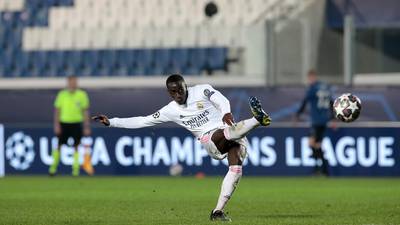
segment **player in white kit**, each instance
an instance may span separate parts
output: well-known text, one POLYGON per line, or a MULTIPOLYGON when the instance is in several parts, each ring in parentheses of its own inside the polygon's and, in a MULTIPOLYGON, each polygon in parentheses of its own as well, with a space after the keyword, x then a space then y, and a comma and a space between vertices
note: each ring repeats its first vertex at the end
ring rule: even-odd
POLYGON ((271 120, 268 114, 264 112, 258 99, 254 97, 249 98, 249 102, 253 116, 252 118, 235 123, 231 112, 229 100, 208 84, 192 86, 188 88, 182 76, 174 74, 167 78, 166 85, 169 93, 173 100, 154 114, 145 117, 117 118, 108 119, 106 115, 98 115, 91 118, 100 122, 109 127, 130 128, 134 129, 151 126, 165 122, 172 121, 192 132, 200 141, 212 158, 221 160, 227 157, 229 165, 229 169, 223 181, 219 198, 216 207, 211 211, 210 220, 231 221, 226 215, 223 210, 226 204, 232 195, 242 175, 242 163, 246 156, 247 140, 245 136, 251 130, 261 125, 266 126, 270 125, 271 120))

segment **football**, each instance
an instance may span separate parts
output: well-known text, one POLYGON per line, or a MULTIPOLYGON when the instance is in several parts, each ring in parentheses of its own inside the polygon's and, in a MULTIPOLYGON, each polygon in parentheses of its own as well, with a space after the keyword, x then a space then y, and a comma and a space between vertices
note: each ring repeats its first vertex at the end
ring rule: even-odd
POLYGON ((335 117, 341 121, 346 122, 352 122, 358 118, 360 114, 361 110, 361 101, 356 95, 349 93, 345 93, 340 96, 334 101, 333 108, 334 113, 335 117))

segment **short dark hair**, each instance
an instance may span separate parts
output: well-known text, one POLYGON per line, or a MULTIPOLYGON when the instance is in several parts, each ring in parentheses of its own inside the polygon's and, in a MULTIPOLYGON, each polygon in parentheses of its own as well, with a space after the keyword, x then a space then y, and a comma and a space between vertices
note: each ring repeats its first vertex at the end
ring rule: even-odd
POLYGON ((77 79, 77 76, 75 75, 67 75, 66 78, 69 79, 77 79))
POLYGON ((308 75, 312 75, 317 76, 317 71, 315 69, 311 69, 308 71, 308 75))
POLYGON ((167 87, 169 83, 178 82, 183 81, 184 83, 184 78, 179 74, 173 74, 169 76, 166 81, 166 83, 167 87))

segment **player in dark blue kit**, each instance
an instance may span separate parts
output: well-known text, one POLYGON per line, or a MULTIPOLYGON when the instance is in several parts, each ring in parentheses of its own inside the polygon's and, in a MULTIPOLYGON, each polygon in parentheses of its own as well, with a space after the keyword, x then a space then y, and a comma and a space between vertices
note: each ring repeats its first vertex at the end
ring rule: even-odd
POLYGON ((318 160, 315 168, 317 173, 322 173, 328 176, 328 161, 324 158, 321 147, 321 143, 328 123, 333 117, 332 109, 333 103, 333 98, 330 86, 318 80, 317 77, 316 71, 310 70, 308 73, 308 80, 309 86, 307 90, 306 94, 299 109, 296 114, 297 121, 304 110, 308 102, 310 105, 310 114, 312 127, 311 132, 309 139, 309 145, 313 152, 313 156, 316 160, 320 159, 322 162, 321 168, 319 165, 318 160))

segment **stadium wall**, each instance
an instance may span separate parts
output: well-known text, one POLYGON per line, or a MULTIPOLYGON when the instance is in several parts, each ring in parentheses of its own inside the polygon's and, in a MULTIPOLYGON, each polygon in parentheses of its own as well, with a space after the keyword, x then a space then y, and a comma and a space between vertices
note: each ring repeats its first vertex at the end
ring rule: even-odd
MULTIPOLYGON (((155 112, 171 100, 164 88, 146 87, 136 88, 114 89, 88 89, 88 93, 91 101, 91 114, 103 113, 110 116, 127 117, 139 115, 148 115, 155 112)), ((289 87, 271 88, 259 87, 255 88, 243 87, 232 88, 228 87, 221 88, 217 87, 231 102, 231 107, 236 120, 245 119, 251 115, 248 106, 248 98, 251 96, 258 96, 261 100, 266 110, 270 113, 274 123, 281 122, 290 122, 294 113, 298 108, 301 101, 304 95, 305 87, 289 87)), ((0 90, 0 104, 1 108, 0 117, 0 122, 4 124, 31 126, 48 124, 52 124, 53 104, 57 90, 52 89, 48 90, 0 90)), ((362 102, 362 112, 358 122, 381 121, 397 121, 400 117, 400 106, 398 103, 398 96, 400 96, 400 87, 357 87, 351 88, 338 86, 333 88, 337 96, 342 93, 351 92, 359 97, 362 102)), ((230 82, 225 79, 225 84, 230 82)), ((304 120, 308 120, 305 115, 304 120)))

